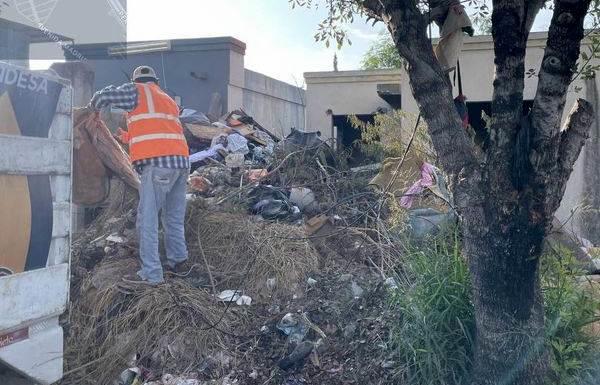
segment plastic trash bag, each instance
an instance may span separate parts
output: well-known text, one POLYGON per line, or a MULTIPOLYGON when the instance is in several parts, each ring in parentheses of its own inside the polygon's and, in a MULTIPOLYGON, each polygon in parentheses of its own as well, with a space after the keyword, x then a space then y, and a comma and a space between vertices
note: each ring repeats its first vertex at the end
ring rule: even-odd
POLYGON ((191 109, 184 109, 180 115, 180 119, 181 123, 188 124, 196 124, 205 125, 209 126, 211 123, 208 117, 204 113, 191 109))

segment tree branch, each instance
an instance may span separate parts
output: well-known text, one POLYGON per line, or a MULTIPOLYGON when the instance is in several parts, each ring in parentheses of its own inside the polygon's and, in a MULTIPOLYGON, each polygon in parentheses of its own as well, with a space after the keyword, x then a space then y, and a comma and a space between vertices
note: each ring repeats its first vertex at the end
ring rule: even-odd
POLYGON ((593 107, 591 103, 583 99, 578 99, 572 109, 566 123, 566 128, 562 131, 559 149, 558 168, 559 166, 559 178, 565 181, 569 178, 570 174, 583 146, 588 138, 591 127, 595 119, 593 107))
POLYGON ((589 103, 580 100, 571 114, 565 133, 560 135, 560 124, 564 110, 568 88, 576 68, 580 52, 580 45, 584 34, 583 23, 591 0, 556 0, 552 19, 548 34, 547 44, 539 73, 538 86, 531 113, 532 140, 529 158, 532 166, 532 176, 529 183, 531 193, 535 200, 531 207, 534 218, 550 218, 559 206, 562 199, 571 170, 585 139, 581 133, 590 128, 583 123, 587 121, 591 122, 589 115, 592 109, 589 103))
POLYGON ((557 135, 558 141, 558 157, 555 162, 556 166, 551 172, 540 173, 536 176, 535 183, 532 187, 532 191, 536 199, 532 206, 533 217, 538 218, 551 218, 560 205, 570 176, 574 165, 589 134, 595 115, 592 104, 583 99, 578 99, 571 111, 561 135, 557 135))
POLYGON ((360 4, 368 15, 372 17, 377 18, 380 20, 384 10, 382 3, 378 0, 361 0, 360 4))
POLYGON ((580 46, 584 31, 582 26, 591 0, 557 0, 548 34, 547 44, 539 73, 538 87, 531 114, 532 118, 532 126, 534 130, 533 145, 534 149, 541 155, 538 160, 537 169, 541 171, 551 170, 555 167, 558 154, 558 136, 568 88, 576 68, 576 64, 580 54, 580 46))
MULTIPOLYGON (((527 34, 523 30, 526 18, 525 4, 523 0, 493 0, 492 33, 494 44, 495 62, 495 75, 493 84, 492 111, 492 120, 490 130, 489 145, 486 150, 492 189, 502 189, 513 184, 513 179, 511 173, 511 167, 517 134, 520 125, 522 114, 525 68, 524 64, 526 49, 527 34)), ((506 194, 498 193, 498 199, 509 198, 506 194)))

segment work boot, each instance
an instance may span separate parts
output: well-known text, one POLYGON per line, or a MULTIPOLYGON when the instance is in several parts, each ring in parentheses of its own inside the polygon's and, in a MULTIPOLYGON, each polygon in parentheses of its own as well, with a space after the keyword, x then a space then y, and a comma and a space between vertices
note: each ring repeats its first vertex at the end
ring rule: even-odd
POLYGON ((200 265, 191 263, 189 259, 182 262, 177 264, 173 267, 167 264, 164 268, 167 275, 168 274, 180 277, 185 277, 192 273, 195 268, 200 265))
POLYGON ((144 285, 151 286, 158 286, 164 283, 165 282, 154 282, 144 279, 137 274, 127 274, 122 277, 123 282, 125 282, 129 284, 144 285))

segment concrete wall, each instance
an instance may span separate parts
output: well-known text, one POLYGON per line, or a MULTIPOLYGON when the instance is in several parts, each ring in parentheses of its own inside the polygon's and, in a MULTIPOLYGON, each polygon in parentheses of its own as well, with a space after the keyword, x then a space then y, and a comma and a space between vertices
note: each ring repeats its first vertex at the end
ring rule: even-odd
POLYGON ((285 137, 290 133, 292 127, 299 129, 304 130, 305 126, 305 91, 302 89, 266 76, 250 70, 245 70, 245 84, 243 90, 243 106, 244 110, 263 126, 271 131, 280 137, 285 137))
POLYGON ((240 108, 243 104, 243 92, 245 85, 245 74, 244 55, 241 55, 235 52, 231 52, 230 56, 229 79, 227 96, 225 107, 226 111, 231 111, 240 108))
POLYGON ((244 64, 245 44, 233 38, 222 38, 190 39, 170 40, 171 49, 163 52, 137 53, 121 57, 112 57, 108 55, 108 48, 115 45, 110 43, 79 45, 75 45, 75 49, 82 54, 95 72, 94 89, 100 89, 110 84, 119 85, 127 81, 134 68, 140 65, 150 65, 156 70, 161 80, 161 86, 173 96, 181 96, 183 106, 203 112, 208 112, 213 93, 220 93, 223 113, 241 108, 256 119, 262 126, 282 135, 288 134, 291 127, 304 128, 304 91, 299 88, 252 71, 246 70, 244 64))
MULTIPOLYGON (((208 110, 212 94, 216 92, 220 93, 223 101, 228 101, 228 87, 230 79, 231 59, 236 56, 231 53, 236 52, 238 57, 243 57, 245 50, 245 44, 233 38, 209 38, 205 39, 183 39, 170 41, 172 47, 169 51, 135 54, 119 57, 109 57, 106 49, 113 44, 100 44, 76 45, 75 49, 83 54, 96 73, 95 88, 100 89, 111 84, 118 85, 125 83, 135 68, 140 65, 149 65, 153 67, 161 79, 161 86, 173 96, 180 96, 184 106, 205 112, 208 110)), ((224 104, 223 109, 228 108, 224 104)))
POLYGON ((332 122, 331 115, 372 114, 379 108, 391 108, 388 103, 377 95, 377 84, 400 83, 404 75, 398 70, 371 70, 367 71, 310 72, 303 74, 307 85, 306 96, 306 131, 321 131, 323 139, 328 139, 336 136, 332 131, 332 122))
POLYGON ((15 30, 11 28, 0 28, 0 61, 1 61, 29 69, 29 45, 30 43, 28 35, 24 32, 15 30))
POLYGON ((95 90, 95 75, 93 70, 87 63, 81 62, 64 62, 62 63, 54 63, 50 68, 56 72, 61 77, 70 81, 73 89, 73 107, 82 107, 88 104, 95 90))

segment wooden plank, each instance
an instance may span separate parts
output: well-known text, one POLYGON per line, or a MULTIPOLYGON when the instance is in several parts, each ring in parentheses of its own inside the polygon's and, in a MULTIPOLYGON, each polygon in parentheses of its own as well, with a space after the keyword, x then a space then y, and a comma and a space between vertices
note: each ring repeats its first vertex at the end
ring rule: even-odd
POLYGON ((53 203, 53 221, 52 238, 62 237, 66 237, 70 235, 71 219, 71 207, 70 203, 66 202, 67 203, 53 203))
POLYGON ((267 146, 267 142, 253 135, 248 135, 244 137, 250 141, 252 141, 258 144, 263 146, 267 146))
POLYGON ((221 134, 229 134, 221 128, 211 126, 207 126, 194 124, 185 124, 186 128, 197 138, 203 141, 209 142, 215 137, 221 134))
POLYGON ((0 134, 0 174, 24 175, 69 174, 71 171, 71 143, 68 141, 61 141, 38 138, 7 135, 0 134))

